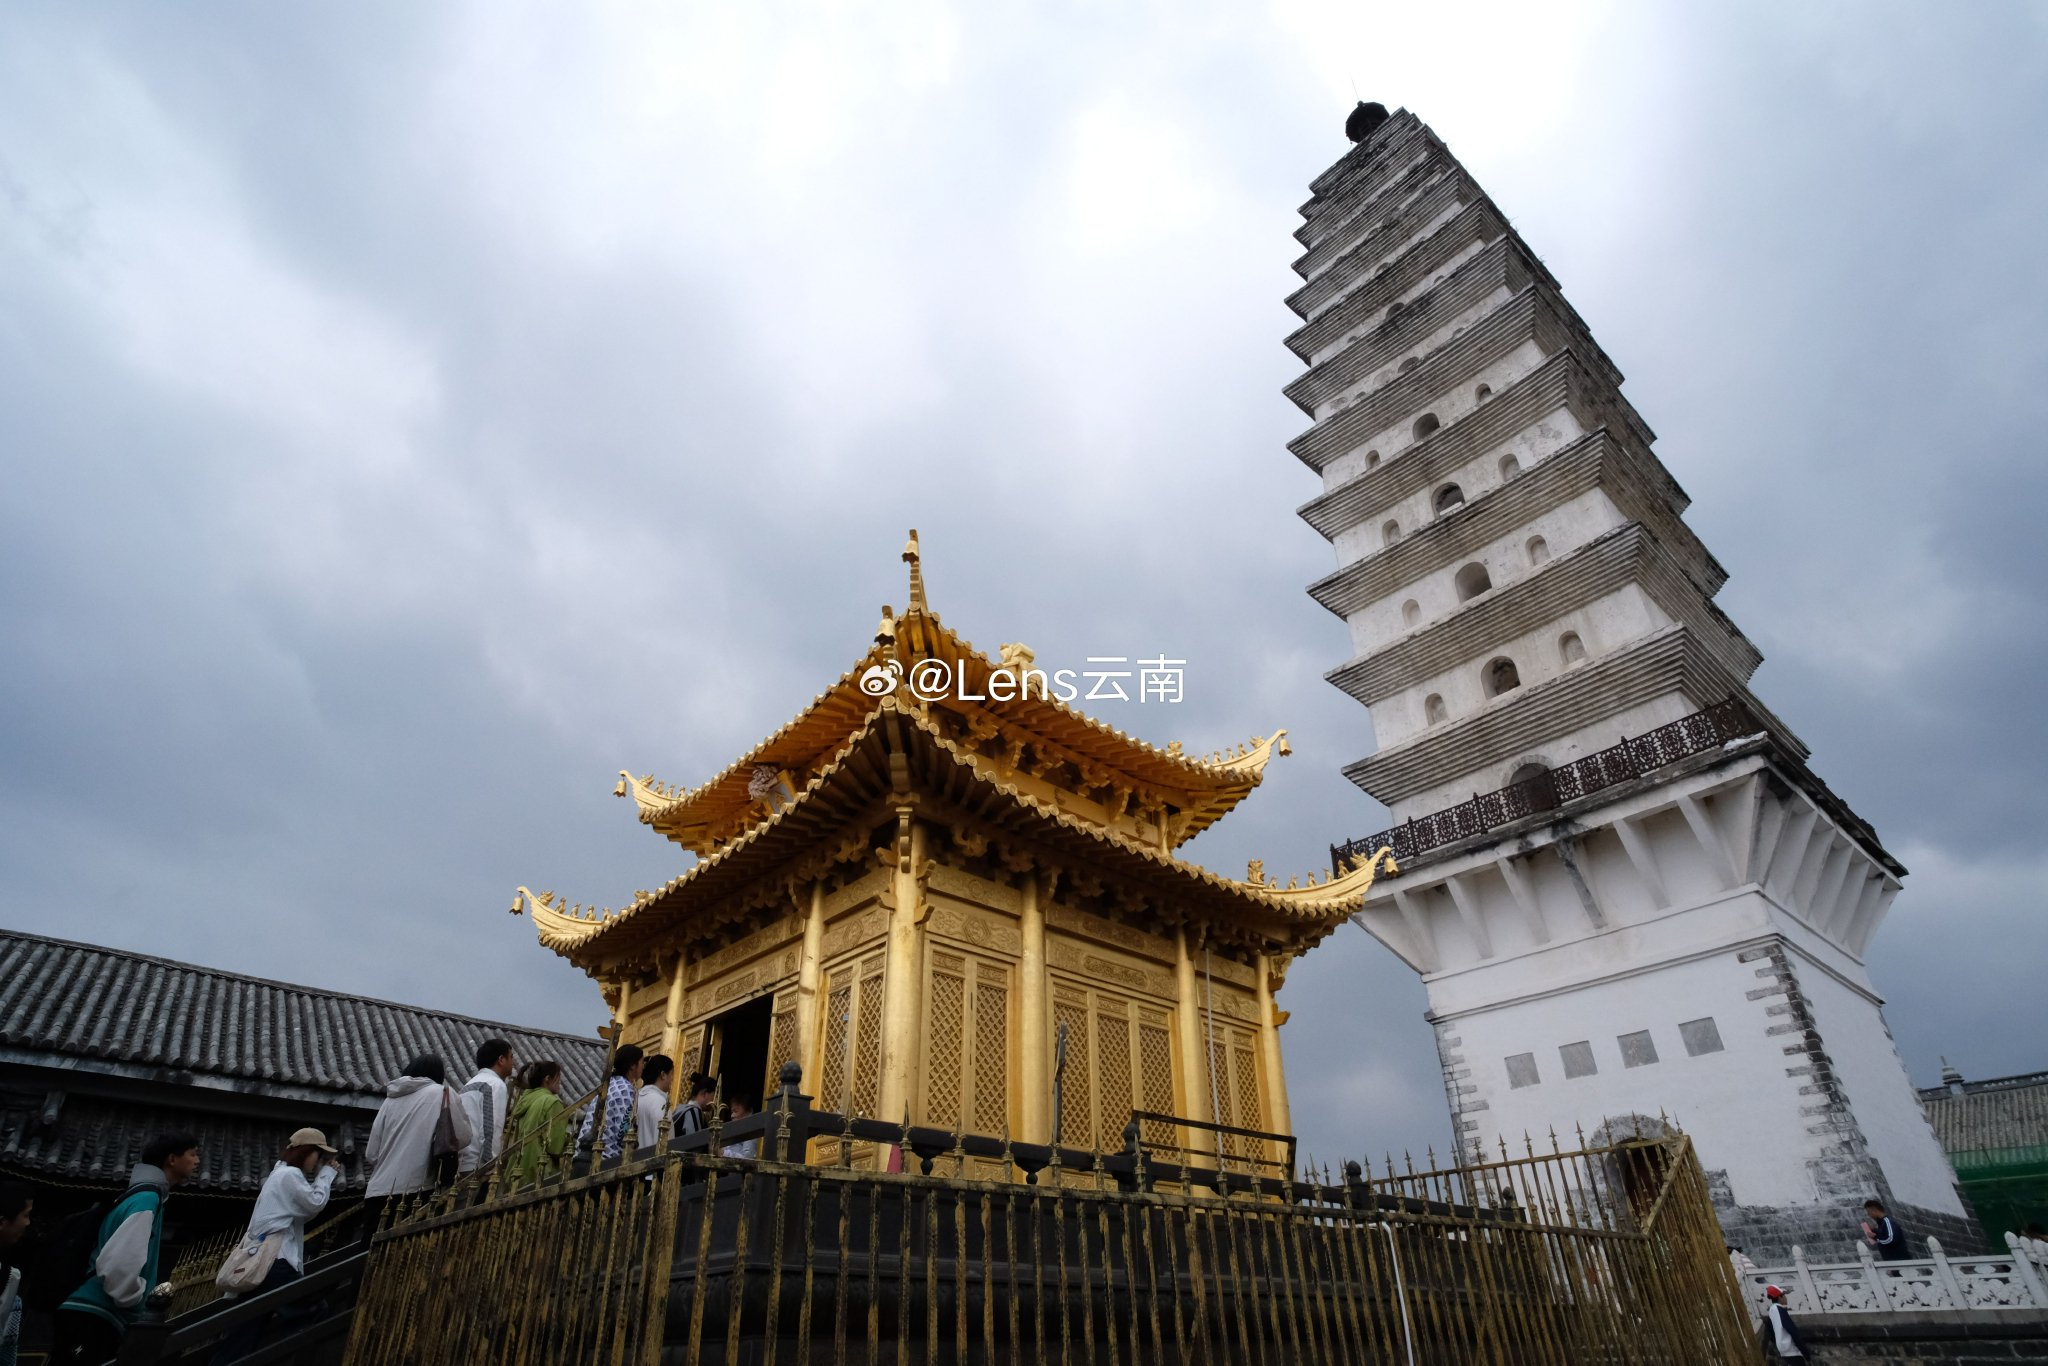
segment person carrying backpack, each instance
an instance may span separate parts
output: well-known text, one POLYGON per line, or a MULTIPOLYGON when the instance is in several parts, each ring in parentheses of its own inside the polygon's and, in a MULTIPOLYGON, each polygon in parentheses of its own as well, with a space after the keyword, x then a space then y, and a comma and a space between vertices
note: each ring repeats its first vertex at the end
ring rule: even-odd
POLYGON ((164 1223, 163 1212, 171 1191, 194 1175, 200 1166, 199 1142, 195 1134, 175 1132, 156 1135, 143 1150, 142 1159, 131 1171, 128 1188, 99 1222, 82 1281, 64 1300, 56 1313, 52 1362, 67 1366, 102 1366, 116 1357, 124 1335, 153 1289, 160 1289, 159 1264, 164 1223))

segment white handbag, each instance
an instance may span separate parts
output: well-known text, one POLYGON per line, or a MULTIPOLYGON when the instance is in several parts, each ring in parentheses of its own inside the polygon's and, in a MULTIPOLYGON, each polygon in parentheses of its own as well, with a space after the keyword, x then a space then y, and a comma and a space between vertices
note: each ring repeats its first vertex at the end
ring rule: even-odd
POLYGON ((283 1238, 281 1233, 271 1233, 253 1239, 245 1233, 244 1238, 223 1262, 215 1277, 215 1286, 228 1294, 242 1294, 261 1288, 281 1250, 283 1238))

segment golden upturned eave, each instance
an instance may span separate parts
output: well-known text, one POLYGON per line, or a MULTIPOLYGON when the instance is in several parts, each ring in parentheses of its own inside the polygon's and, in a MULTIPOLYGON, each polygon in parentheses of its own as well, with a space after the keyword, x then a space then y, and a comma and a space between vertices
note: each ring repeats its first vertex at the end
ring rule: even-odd
POLYGON ((625 909, 597 911, 520 888, 511 909, 532 915, 542 945, 577 960, 604 953, 611 940, 690 919, 740 882, 769 874, 787 855, 779 850, 762 854, 759 868, 746 867, 785 829, 824 839, 835 833, 822 827, 845 818, 824 808, 823 794, 843 786, 854 810, 867 802, 846 764, 851 754, 865 745, 902 753, 915 746, 932 758, 934 772, 957 805, 970 791, 995 809, 1013 812, 1025 835, 1065 845, 1072 853, 1117 866, 1132 880, 1171 879, 1209 911, 1256 924, 1277 937, 1315 940, 1361 906, 1382 859, 1378 856, 1338 878, 1283 888, 1265 882, 1227 878, 1169 853, 1077 819, 995 777, 937 730, 920 709, 884 696, 861 727, 792 800, 653 893, 641 893, 625 909), (885 731, 883 717, 901 718, 885 731))

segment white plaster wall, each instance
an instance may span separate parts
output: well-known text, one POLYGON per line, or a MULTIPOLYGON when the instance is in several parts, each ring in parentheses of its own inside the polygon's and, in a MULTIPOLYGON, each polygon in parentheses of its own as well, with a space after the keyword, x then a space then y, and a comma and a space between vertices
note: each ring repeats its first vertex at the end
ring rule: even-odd
POLYGON ((1626 584, 1513 639, 1486 645, 1483 650, 1371 706, 1375 729, 1390 744, 1402 743, 1430 727, 1425 714, 1425 699, 1433 694, 1441 697, 1448 713, 1446 724, 1464 719, 1489 707, 1508 704, 1521 690, 1490 699, 1485 692, 1485 675, 1493 660, 1503 656, 1515 662, 1523 689, 1584 666, 1613 644, 1629 642, 1671 623, 1669 617, 1638 585, 1626 584), (1559 642, 1566 633, 1577 633, 1586 650, 1586 658, 1570 666, 1564 662, 1559 642))
MULTIPOLYGON (((1799 1079, 1786 1077, 1782 1038, 1765 1032, 1777 1020, 1745 995, 1758 984, 1751 964, 1738 963, 1733 946, 1686 961, 1630 970, 1625 932, 1609 936, 1617 975, 1566 994, 1546 995, 1451 1018, 1475 1095, 1489 1107, 1475 1115, 1485 1142, 1505 1133, 1514 1151, 1524 1131, 1543 1140, 1552 1127, 1569 1147, 1581 1126, 1589 1136, 1608 1118, 1666 1112, 1693 1137, 1704 1168, 1726 1170, 1734 1197, 1743 1204, 1808 1204, 1818 1197, 1805 1164, 1820 1151, 1820 1140, 1807 1133, 1799 1079), (1712 1016, 1722 1037, 1723 1052, 1687 1056, 1677 1025, 1712 1016), (1624 1069, 1618 1035, 1647 1029, 1658 1051, 1658 1063, 1624 1069), (1599 1072, 1593 1076, 1566 1080, 1558 1048, 1564 1043, 1590 1042, 1599 1072), (1534 1087, 1510 1089, 1504 1059, 1521 1052, 1534 1053, 1541 1081, 1534 1087)), ((1512 989, 1511 975, 1496 968, 1498 988, 1512 989)))
MULTIPOLYGON (((1469 502, 1505 482, 1498 471, 1502 457, 1513 455, 1521 468, 1514 478, 1522 477, 1544 459, 1582 438, 1586 431, 1568 407, 1558 407, 1502 443, 1491 447, 1462 467, 1451 478, 1461 486, 1469 502)), ((1347 565, 1385 548, 1381 528, 1388 517, 1398 520, 1406 532, 1412 532, 1432 514, 1433 487, 1382 509, 1365 510, 1356 524, 1339 532, 1333 541, 1339 565, 1347 565)))
MULTIPOLYGON (((1964 1209, 1956 1193, 1954 1172, 1931 1131, 1875 1000, 1841 981, 1815 964, 1798 962, 1797 972, 1836 1074, 1871 1151, 1887 1176, 1895 1198, 1940 1212, 1962 1214, 1964 1209)), ((1924 1238, 1925 1231, 1908 1231, 1924 1238)))
MULTIPOLYGON (((1453 203, 1438 212, 1406 237, 1390 240, 1380 253, 1362 258, 1347 259, 1341 254, 1307 276, 1304 283, 1311 283, 1334 271, 1356 272, 1361 282, 1371 279, 1391 266, 1392 262, 1417 242, 1426 239, 1464 210, 1463 203, 1453 203)), ((1310 317, 1320 316, 1324 309, 1317 309, 1310 317)))
POLYGON ((1405 451, 1417 442, 1412 426, 1424 413, 1434 413, 1442 427, 1448 427, 1477 407, 1476 386, 1486 384, 1496 395, 1543 363, 1551 355, 1532 337, 1486 367, 1456 382, 1456 386, 1398 416, 1393 423, 1359 442, 1354 449, 1324 466, 1325 492, 1366 469, 1366 452, 1377 450, 1384 460, 1405 451))
MULTIPOLYGON (((1543 536, 1553 560, 1627 523, 1628 518, 1598 486, 1531 519, 1506 535, 1453 562, 1449 562, 1369 603, 1347 618, 1355 654, 1371 653, 1409 632, 1401 611, 1403 604, 1413 599, 1421 610, 1420 629, 1468 605, 1459 599, 1455 582, 1458 571, 1474 561, 1484 563, 1495 592, 1533 572, 1526 549, 1531 536, 1543 536)), ((1455 518, 1468 512, 1472 494, 1468 488, 1468 503, 1445 516, 1455 518)), ((1418 494, 1402 506, 1415 507, 1430 495, 1418 494)), ((1484 601, 1487 593, 1471 601, 1484 601)))
MULTIPOLYGON (((1407 304, 1441 282, 1467 260, 1486 248, 1491 242, 1474 239, 1467 242, 1450 255, 1437 269, 1432 279, 1418 282, 1396 297, 1407 304)), ((1368 285, 1378 278, 1379 272, 1376 266, 1373 270, 1362 270, 1356 281, 1349 285, 1328 304, 1311 311, 1306 321, 1312 321, 1331 308, 1343 302, 1360 288, 1368 285)), ((1428 233, 1419 233, 1400 246, 1394 254, 1399 255, 1426 237, 1428 233)), ((1440 221, 1432 226, 1431 231, 1443 225, 1440 221)))
MULTIPOLYGON (((1358 240, 1365 235, 1361 224, 1369 218, 1375 225, 1386 216, 1375 211, 1386 197, 1383 190, 1355 206, 1326 231, 1315 238, 1304 251, 1311 250, 1322 242, 1339 238, 1358 240)), ((1402 159, 1397 170, 1387 177, 1386 185, 1395 184, 1430 154, 1431 148, 1424 142, 1402 159)), ((1427 184, 1433 184, 1455 168, 1447 162, 1442 172, 1430 178, 1427 184)), ((1314 279, 1320 270, 1306 278, 1314 279)))
MULTIPOLYGON (((1461 312, 1443 320, 1436 329, 1412 341, 1404 353, 1393 359, 1372 375, 1355 382, 1345 393, 1337 395, 1319 407, 1315 414, 1317 420, 1346 410, 1356 401, 1398 377, 1407 361, 1413 358, 1418 363, 1498 306, 1513 297, 1513 291, 1503 284, 1485 295, 1461 312)), ((1351 336, 1355 339, 1385 320, 1383 316, 1351 336)))

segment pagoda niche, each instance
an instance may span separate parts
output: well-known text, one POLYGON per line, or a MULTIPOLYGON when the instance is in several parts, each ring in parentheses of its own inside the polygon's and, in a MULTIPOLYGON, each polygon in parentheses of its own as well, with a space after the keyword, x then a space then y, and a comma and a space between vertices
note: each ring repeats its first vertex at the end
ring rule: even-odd
MULTIPOLYGON (((695 789, 622 773, 616 793, 633 798, 641 822, 699 857, 685 873, 617 910, 591 910, 521 888, 513 908, 531 915, 541 943, 586 971, 605 991, 619 1039, 674 1058, 679 1078, 696 1069, 717 1075, 725 1094, 760 1097, 783 1062, 796 1061, 821 1107, 840 1113, 1044 1142, 1053 1139, 1056 1041, 1064 1037, 1058 1142, 1117 1150, 1134 1110, 1284 1135, 1291 1130, 1274 998, 1291 963, 1360 907, 1374 868, 1281 888, 1255 863, 1245 880, 1218 876, 1177 853, 1258 786, 1272 757, 1289 753, 1282 730, 1202 759, 1155 746, 1087 717, 1039 688, 990 688, 990 676, 1030 666, 1030 651, 1013 643, 992 661, 946 627, 927 604, 915 531, 911 533, 909 604, 885 614, 869 650, 793 719, 695 789), (925 660, 942 661, 955 683, 936 701, 874 680, 905 678, 925 660)), ((1214 1135, 1153 1124, 1147 1138, 1216 1156, 1214 1135)), ((1267 1156, 1250 1140, 1225 1138, 1223 1159, 1267 1156)))

